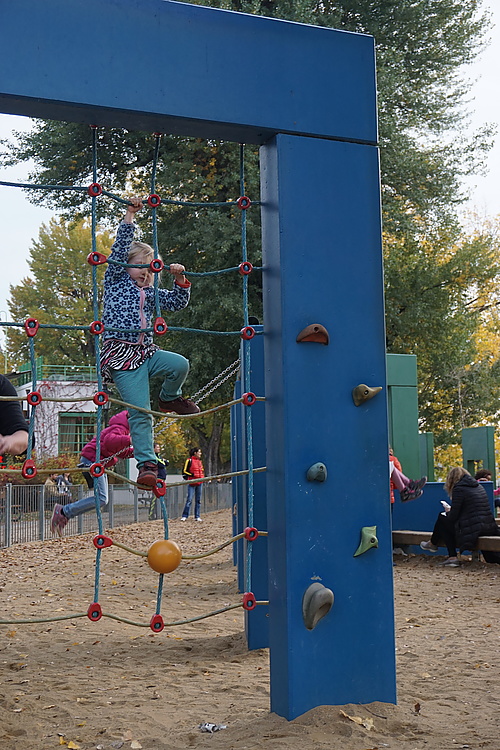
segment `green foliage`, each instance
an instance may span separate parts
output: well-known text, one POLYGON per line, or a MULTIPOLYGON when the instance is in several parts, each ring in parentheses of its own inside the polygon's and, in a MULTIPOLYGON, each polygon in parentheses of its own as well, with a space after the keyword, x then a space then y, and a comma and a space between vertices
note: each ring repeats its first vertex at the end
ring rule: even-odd
MULTIPOLYGON (((51 220, 48 226, 42 225, 38 240, 33 241, 28 264, 31 272, 19 285, 10 287, 11 294, 9 308, 13 321, 22 322, 28 317, 34 317, 42 324, 52 324, 64 326, 88 326, 94 320, 91 275, 91 266, 85 261, 92 248, 90 227, 84 222, 69 225, 61 221, 51 220)), ((48 363, 62 365, 68 364, 95 365, 93 337, 88 330, 41 329, 36 335, 36 355, 45 357, 48 363)), ((7 328, 9 360, 18 366, 29 359, 29 350, 27 338, 23 329, 7 328)), ((96 250, 108 254, 111 240, 107 232, 99 232, 97 238, 96 250)), ((99 301, 102 295, 102 265, 97 269, 99 301)))
MULTIPOLYGON (((497 235, 488 230, 466 236, 457 225, 456 210, 462 199, 460 177, 480 169, 492 135, 486 126, 467 141, 463 134, 468 86, 464 81, 463 65, 475 59, 489 22, 479 0, 293 0, 213 0, 212 6, 374 35, 376 42, 386 289, 388 351, 418 354, 422 426, 436 432, 437 443, 456 437, 462 425, 496 414, 498 355, 481 349, 481 332, 496 336, 498 321, 486 312, 486 301, 495 305, 499 269, 496 259, 497 235)), ((165 135, 161 140, 156 190, 165 198, 199 201, 229 201, 240 196, 238 145, 165 135)), ((235 266, 241 261, 239 212, 226 208, 222 210, 164 206, 159 211, 158 241, 165 262, 178 261, 194 272, 235 266)), ((21 134, 2 162, 33 160, 32 182, 87 186, 91 181, 91 135, 88 126, 39 121, 31 133, 21 134)), ((122 197, 126 191, 148 195, 155 141, 149 134, 113 129, 97 131, 99 179, 108 189, 122 197)), ((226 331, 242 328, 241 276, 235 274, 199 279, 194 276, 190 306, 166 320, 170 325, 226 331)), ((186 391, 193 393, 238 356, 239 338, 171 332, 157 343, 186 355, 192 363, 186 391)), ((225 460, 223 435, 227 435, 227 414, 182 426, 187 442, 195 441, 203 449, 205 461, 220 468, 225 460)), ((31 301, 40 294, 42 319, 54 320, 54 311, 63 313, 58 297, 39 287, 31 294, 29 278, 13 291, 13 316, 21 319, 32 313, 31 301)), ((37 192, 29 198, 50 205, 72 219, 89 214, 89 200, 84 192, 37 192)), ((61 339, 63 357, 79 362, 90 356, 88 338, 71 333, 61 339)), ((248 257, 254 265, 260 265, 258 210, 248 212, 248 257)), ((246 194, 258 198, 257 151, 246 147, 246 194)), ((259 273, 249 278, 249 313, 260 319, 262 311, 259 273)), ((111 228, 123 211, 114 202, 97 200, 99 220, 111 228)), ((230 382, 217 393, 217 403, 231 396, 230 382)), ((140 217, 146 241, 150 241, 149 216, 140 217)), ((9 333, 9 347, 19 347, 22 334, 9 333)), ((75 316, 88 320, 88 308, 75 316)))

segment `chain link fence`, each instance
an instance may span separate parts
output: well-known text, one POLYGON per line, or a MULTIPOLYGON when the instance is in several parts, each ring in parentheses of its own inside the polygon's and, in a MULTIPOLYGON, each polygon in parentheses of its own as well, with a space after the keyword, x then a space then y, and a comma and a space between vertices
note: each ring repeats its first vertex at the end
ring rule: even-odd
MULTIPOLYGON (((75 501, 91 493, 82 485, 70 487, 65 494, 54 492, 43 485, 34 485, 28 486, 8 484, 0 489, 0 548, 10 547, 15 544, 48 539, 52 537, 50 522, 55 503, 64 504, 75 501)), ((161 503, 149 492, 143 492, 129 485, 109 485, 109 504, 102 509, 103 526, 107 529, 119 526, 161 518, 161 503)), ((232 506, 231 483, 206 482, 203 488, 201 509, 202 514, 232 506)), ((88 512, 70 520, 64 530, 63 536, 70 536, 98 531, 97 518, 95 512, 88 512)), ((168 515, 171 519, 180 518, 186 499, 187 487, 181 486, 171 487, 167 486, 167 492, 165 498, 168 515)))

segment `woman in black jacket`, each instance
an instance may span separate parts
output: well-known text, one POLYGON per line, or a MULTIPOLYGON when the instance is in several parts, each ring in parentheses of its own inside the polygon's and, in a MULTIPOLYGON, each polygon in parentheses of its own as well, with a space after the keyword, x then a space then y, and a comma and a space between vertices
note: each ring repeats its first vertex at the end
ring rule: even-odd
POLYGON ((440 543, 445 543, 449 557, 444 561, 445 566, 456 567, 460 565, 457 555, 457 551, 471 550, 475 547, 478 537, 484 535, 490 536, 499 535, 500 531, 491 510, 486 492, 483 486, 462 467, 454 467, 448 473, 445 484, 445 489, 451 499, 451 507, 447 513, 440 513, 435 524, 430 542, 422 542, 420 546, 427 551, 436 552, 440 543))

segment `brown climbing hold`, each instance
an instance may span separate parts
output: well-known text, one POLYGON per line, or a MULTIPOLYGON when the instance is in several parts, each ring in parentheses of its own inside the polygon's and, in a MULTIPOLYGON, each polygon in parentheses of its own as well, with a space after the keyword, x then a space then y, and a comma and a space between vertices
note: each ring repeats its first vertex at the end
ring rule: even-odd
POLYGON ((296 339, 297 343, 310 342, 314 342, 321 343, 325 345, 329 345, 329 335, 327 330, 322 324, 311 324, 306 327, 298 334, 296 339))

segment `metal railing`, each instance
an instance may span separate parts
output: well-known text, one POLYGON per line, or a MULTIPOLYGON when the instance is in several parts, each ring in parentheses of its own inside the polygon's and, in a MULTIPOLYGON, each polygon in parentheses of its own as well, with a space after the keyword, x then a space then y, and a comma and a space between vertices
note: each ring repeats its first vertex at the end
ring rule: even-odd
MULTIPOLYGON (((72 486, 66 495, 55 493, 42 485, 27 486, 8 484, 0 490, 0 548, 10 547, 15 544, 48 539, 52 537, 50 522, 55 503, 64 504, 78 500, 86 494, 91 494, 84 485, 72 486)), ((129 485, 109 485, 109 504, 102 509, 103 526, 107 529, 128 524, 146 521, 161 517, 160 505, 152 493, 140 491, 129 485)), ((201 514, 232 506, 231 484, 211 482, 203 486, 201 514)), ((95 512, 89 512, 69 520, 62 535, 69 536, 99 531, 95 512)), ((185 503, 187 488, 182 486, 167 488, 166 503, 169 518, 180 518, 185 503)))
MULTIPOLYGON (((90 382, 97 381, 96 368, 92 366, 82 366, 42 364, 37 363, 36 370, 37 380, 66 381, 75 381, 90 382)), ((31 369, 11 375, 10 380, 18 387, 27 384, 33 380, 33 374, 31 369)))

